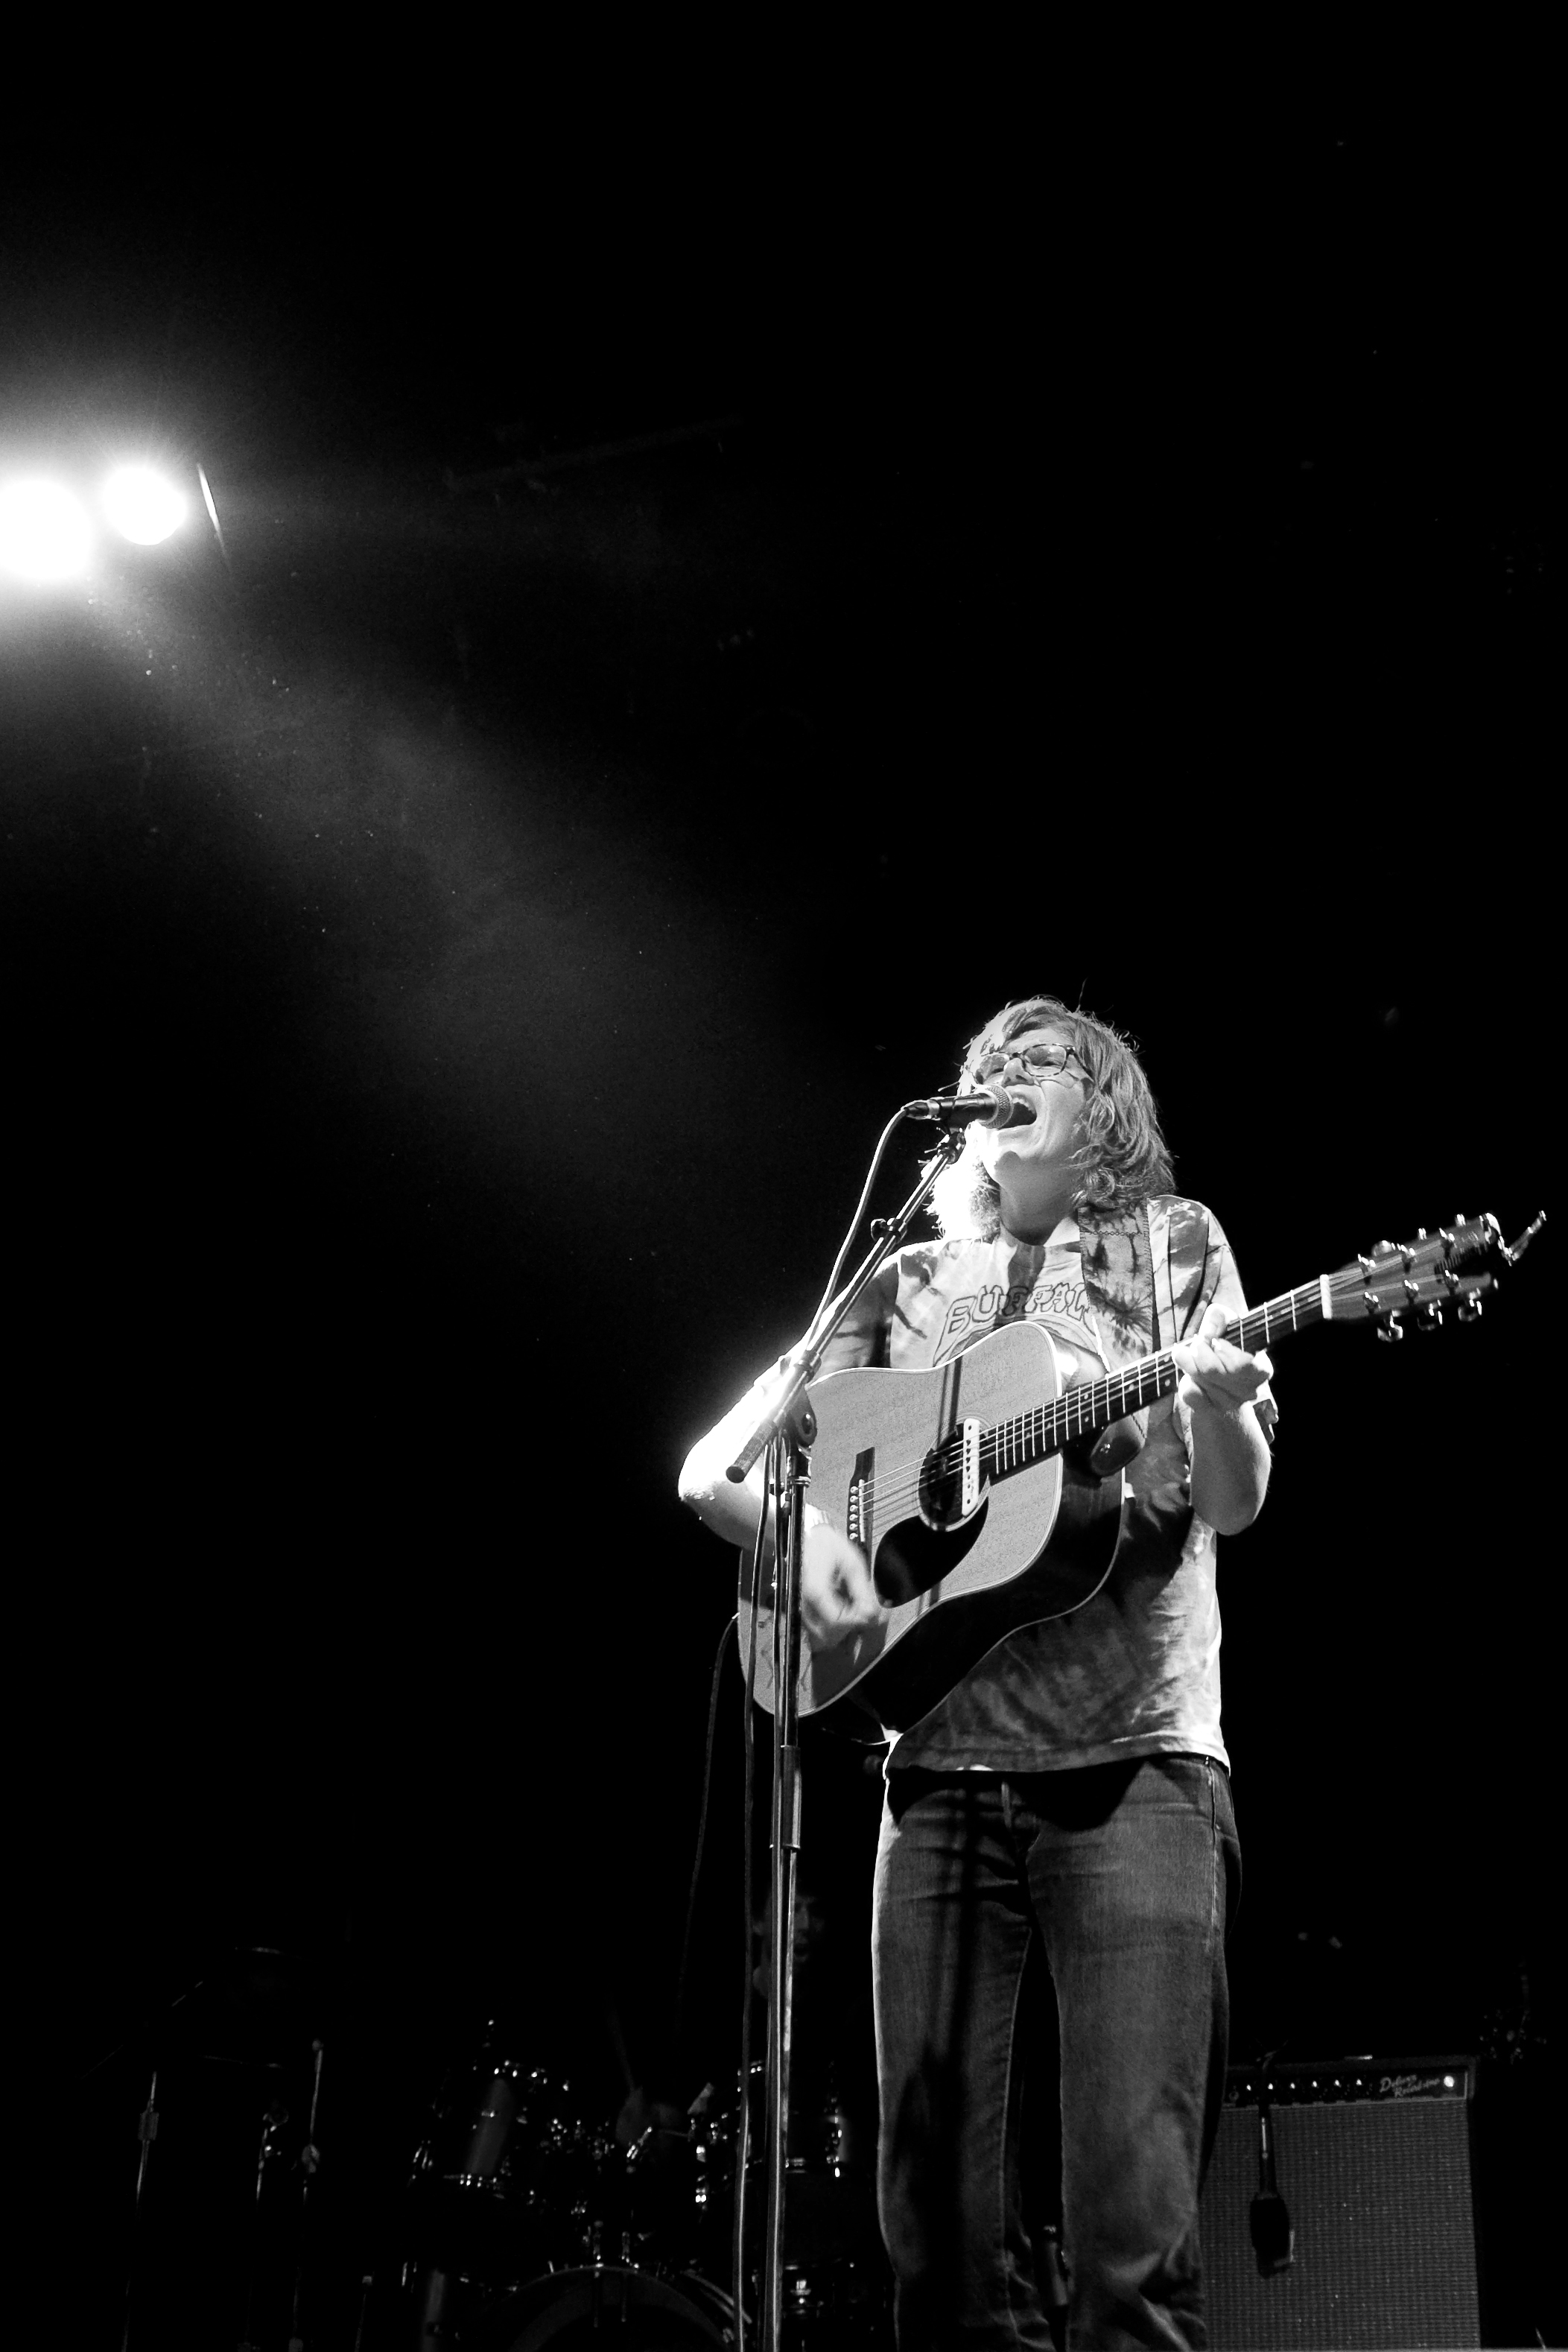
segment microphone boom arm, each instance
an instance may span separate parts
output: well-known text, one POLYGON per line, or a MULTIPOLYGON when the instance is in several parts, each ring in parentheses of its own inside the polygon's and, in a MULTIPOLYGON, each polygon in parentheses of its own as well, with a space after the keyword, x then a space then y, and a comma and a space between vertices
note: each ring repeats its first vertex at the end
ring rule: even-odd
MULTIPOLYGON (((891 1255, 902 1245, 914 1221, 928 1199, 944 1168, 958 1157, 962 1147, 956 1133, 949 1129, 913 1192, 891 1219, 874 1221, 873 1246, 845 1288, 823 1307, 810 1329, 785 1358, 765 1386, 763 1402, 755 1423, 725 1472, 729 1482, 741 1484, 774 1438, 789 1428, 797 1429, 800 1442, 809 1446, 814 1435, 814 1422, 803 1392, 817 1372, 827 1346, 848 1314, 891 1255)), ((922 1116, 923 1109, 907 1105, 899 1116, 922 1116)))

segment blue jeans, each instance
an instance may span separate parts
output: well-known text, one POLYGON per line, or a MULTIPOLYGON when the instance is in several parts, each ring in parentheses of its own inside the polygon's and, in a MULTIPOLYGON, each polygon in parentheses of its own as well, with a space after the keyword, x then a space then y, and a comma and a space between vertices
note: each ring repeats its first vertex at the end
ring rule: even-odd
POLYGON ((1061 2063, 1062 2240, 1071 2282, 1070 2347, 1206 2346, 1197 2221, 1198 2192, 1223 2099, 1228 2016, 1223 1937, 1239 1888, 1239 1858, 1226 1770, 1203 1756, 1162 1755, 1071 1771, 1015 1775, 891 1769, 876 1869, 873 1963, 881 2107, 879 2212, 894 2277, 899 2352, 986 2345, 1048 2352, 1051 2340, 1022 2212, 1019 2169, 1026 2002, 1054 1988, 1061 2063))

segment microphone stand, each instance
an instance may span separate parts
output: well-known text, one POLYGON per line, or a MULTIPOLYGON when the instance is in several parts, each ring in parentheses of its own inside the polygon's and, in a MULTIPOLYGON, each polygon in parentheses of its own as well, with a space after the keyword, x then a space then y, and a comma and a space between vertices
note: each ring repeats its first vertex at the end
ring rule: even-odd
MULTIPOLYGON (((763 1406, 726 1475, 738 1484, 767 1452, 774 1467, 764 1486, 763 1511, 772 1490, 775 1509, 773 1783, 771 1829, 771 1991, 767 2056, 765 2137, 768 2179, 759 2352, 783 2352, 784 2210, 789 2131, 797 1871, 801 1832, 798 1687, 800 1669, 800 1544, 815 1419, 807 1392, 829 1343, 852 1307, 904 1240, 943 1171, 964 1148, 956 1129, 949 1128, 915 1191, 893 1217, 873 1221, 873 1245, 843 1291, 821 1307, 812 1326, 767 1384, 763 1406)), ((906 1107, 900 1116, 946 1118, 953 1107, 934 1100, 906 1107)))

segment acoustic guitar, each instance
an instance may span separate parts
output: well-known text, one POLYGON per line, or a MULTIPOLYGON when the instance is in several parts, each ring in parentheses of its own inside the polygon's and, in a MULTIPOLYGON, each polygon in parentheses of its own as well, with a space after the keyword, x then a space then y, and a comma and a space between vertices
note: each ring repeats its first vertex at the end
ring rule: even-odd
MULTIPOLYGON (((1092 1382, 1063 1389, 1053 1346, 1038 1325, 1007 1324, 946 1362, 922 1371, 856 1368, 823 1376, 806 1391, 815 1417, 809 1500, 862 1550, 888 1614, 877 1626, 831 1645, 815 1643, 802 1626, 798 1697, 802 1717, 853 1696, 889 1729, 905 1730, 927 1712, 991 1649, 1024 1626, 1070 1613, 1092 1599, 1109 1577, 1121 1531, 1124 1475, 1096 1477, 1082 1458, 1111 1424, 1176 1389, 1181 1375, 1167 1349, 1092 1382)), ((1460 1321, 1478 1318, 1502 1266, 1513 1265, 1545 1220, 1540 1216, 1511 1247, 1490 1214, 1399 1244, 1380 1242, 1371 1254, 1249 1311, 1227 1326, 1224 1337, 1248 1352, 1271 1348, 1285 1335, 1321 1321, 1372 1323, 1384 1339, 1402 1339, 1409 1319, 1430 1329, 1451 1303, 1460 1321)), ((773 1710, 775 1650, 771 1578, 754 1597, 750 1552, 743 1553, 738 1612, 743 1667, 756 1646, 755 1696, 773 1710)))

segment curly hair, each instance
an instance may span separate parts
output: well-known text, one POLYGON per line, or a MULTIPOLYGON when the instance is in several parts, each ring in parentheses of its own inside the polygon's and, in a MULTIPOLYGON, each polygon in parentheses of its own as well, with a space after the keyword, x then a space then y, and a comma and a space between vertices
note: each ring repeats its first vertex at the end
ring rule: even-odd
MULTIPOLYGON (((1089 1075, 1081 1122, 1085 1139, 1072 1160, 1082 1174, 1072 1205, 1109 1216, 1131 1211, 1174 1184, 1172 1160, 1161 1129, 1155 1098, 1132 1043, 1106 1023, 1049 994, 1036 994, 1009 1004, 986 1024, 966 1047, 960 1072, 960 1090, 974 1087, 976 1064, 1015 1036, 1045 1022, 1060 1029, 1089 1075)), ((972 1128, 961 1157, 937 1179, 930 1209, 944 1239, 993 1239, 1000 1228, 1000 1191, 978 1158, 979 1128, 972 1128)))

